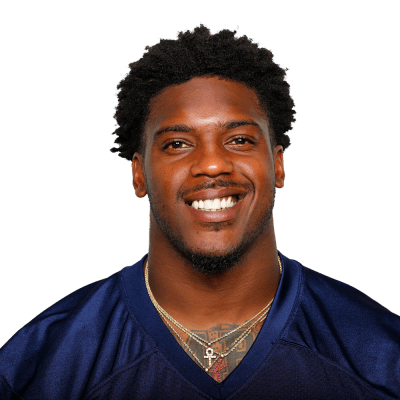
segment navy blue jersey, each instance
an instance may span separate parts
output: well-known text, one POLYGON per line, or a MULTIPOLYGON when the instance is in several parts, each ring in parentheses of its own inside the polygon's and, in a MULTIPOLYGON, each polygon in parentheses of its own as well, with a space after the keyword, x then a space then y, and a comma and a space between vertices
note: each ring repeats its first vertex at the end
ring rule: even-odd
POLYGON ((106 279, 89 285, 71 294, 45 311, 14 335, 0 351, 0 399, 48 400, 79 399, 95 400, 160 399, 233 399, 237 400, 256 399, 400 399, 400 318, 352 287, 317 273, 282 255, 283 273, 273 305, 256 341, 236 369, 223 382, 217 382, 201 369, 184 351, 163 323, 152 304, 146 290, 143 274, 143 260, 106 279))

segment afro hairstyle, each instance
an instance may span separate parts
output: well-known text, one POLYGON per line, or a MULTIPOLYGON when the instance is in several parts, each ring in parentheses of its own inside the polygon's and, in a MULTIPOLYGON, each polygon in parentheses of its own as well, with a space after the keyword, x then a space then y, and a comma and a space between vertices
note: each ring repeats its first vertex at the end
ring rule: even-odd
POLYGON ((151 99, 169 86, 181 84, 195 77, 213 76, 239 82, 255 90, 262 108, 266 115, 273 134, 270 140, 286 149, 290 144, 290 140, 286 132, 292 129, 291 125, 294 120, 294 103, 289 93, 289 85, 284 79, 286 71, 272 61, 273 55, 269 50, 262 48, 245 36, 235 37, 236 31, 224 30, 212 35, 209 29, 201 25, 192 31, 179 32, 177 40, 161 40, 157 45, 145 47, 147 51, 141 59, 129 65, 130 71, 118 86, 118 103, 114 117, 119 127, 112 133, 117 135, 115 142, 119 147, 112 147, 111 152, 119 152, 119 156, 131 160, 136 151, 140 152, 144 150, 142 139, 145 124, 150 111, 149 106, 151 99))

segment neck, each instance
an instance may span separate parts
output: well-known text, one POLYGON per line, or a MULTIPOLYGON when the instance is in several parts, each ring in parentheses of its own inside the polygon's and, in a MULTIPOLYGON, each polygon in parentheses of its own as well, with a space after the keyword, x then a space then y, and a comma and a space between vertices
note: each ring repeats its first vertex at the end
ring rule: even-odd
POLYGON ((273 299, 279 283, 279 266, 272 217, 270 224, 249 247, 242 256, 240 262, 228 270, 217 275, 206 275, 195 270, 186 256, 172 246, 161 230, 151 224, 150 233, 150 243, 148 260, 149 276, 149 283, 154 296, 160 305, 165 310, 188 329, 195 330, 208 329, 219 324, 241 324, 255 315, 273 299))

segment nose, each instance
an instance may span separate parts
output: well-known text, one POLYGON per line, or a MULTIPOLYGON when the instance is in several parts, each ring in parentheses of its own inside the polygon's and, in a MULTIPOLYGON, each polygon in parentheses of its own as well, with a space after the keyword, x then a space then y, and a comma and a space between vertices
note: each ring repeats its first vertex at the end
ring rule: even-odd
POLYGON ((191 168, 191 172, 193 176, 197 176, 204 175, 214 177, 225 174, 231 174, 233 171, 233 165, 232 160, 228 151, 224 147, 219 145, 215 143, 209 143, 202 146, 199 150, 195 152, 194 156, 195 158, 191 168))

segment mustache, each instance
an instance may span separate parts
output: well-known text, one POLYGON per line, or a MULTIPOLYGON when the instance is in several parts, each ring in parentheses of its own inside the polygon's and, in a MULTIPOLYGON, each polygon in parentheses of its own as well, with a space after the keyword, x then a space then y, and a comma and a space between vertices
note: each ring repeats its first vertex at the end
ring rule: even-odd
POLYGON ((247 182, 236 182, 232 180, 216 179, 212 181, 205 182, 192 188, 178 191, 177 196, 178 199, 182 199, 183 197, 195 192, 208 189, 221 188, 241 188, 245 189, 249 192, 255 193, 254 187, 251 183, 247 182))

